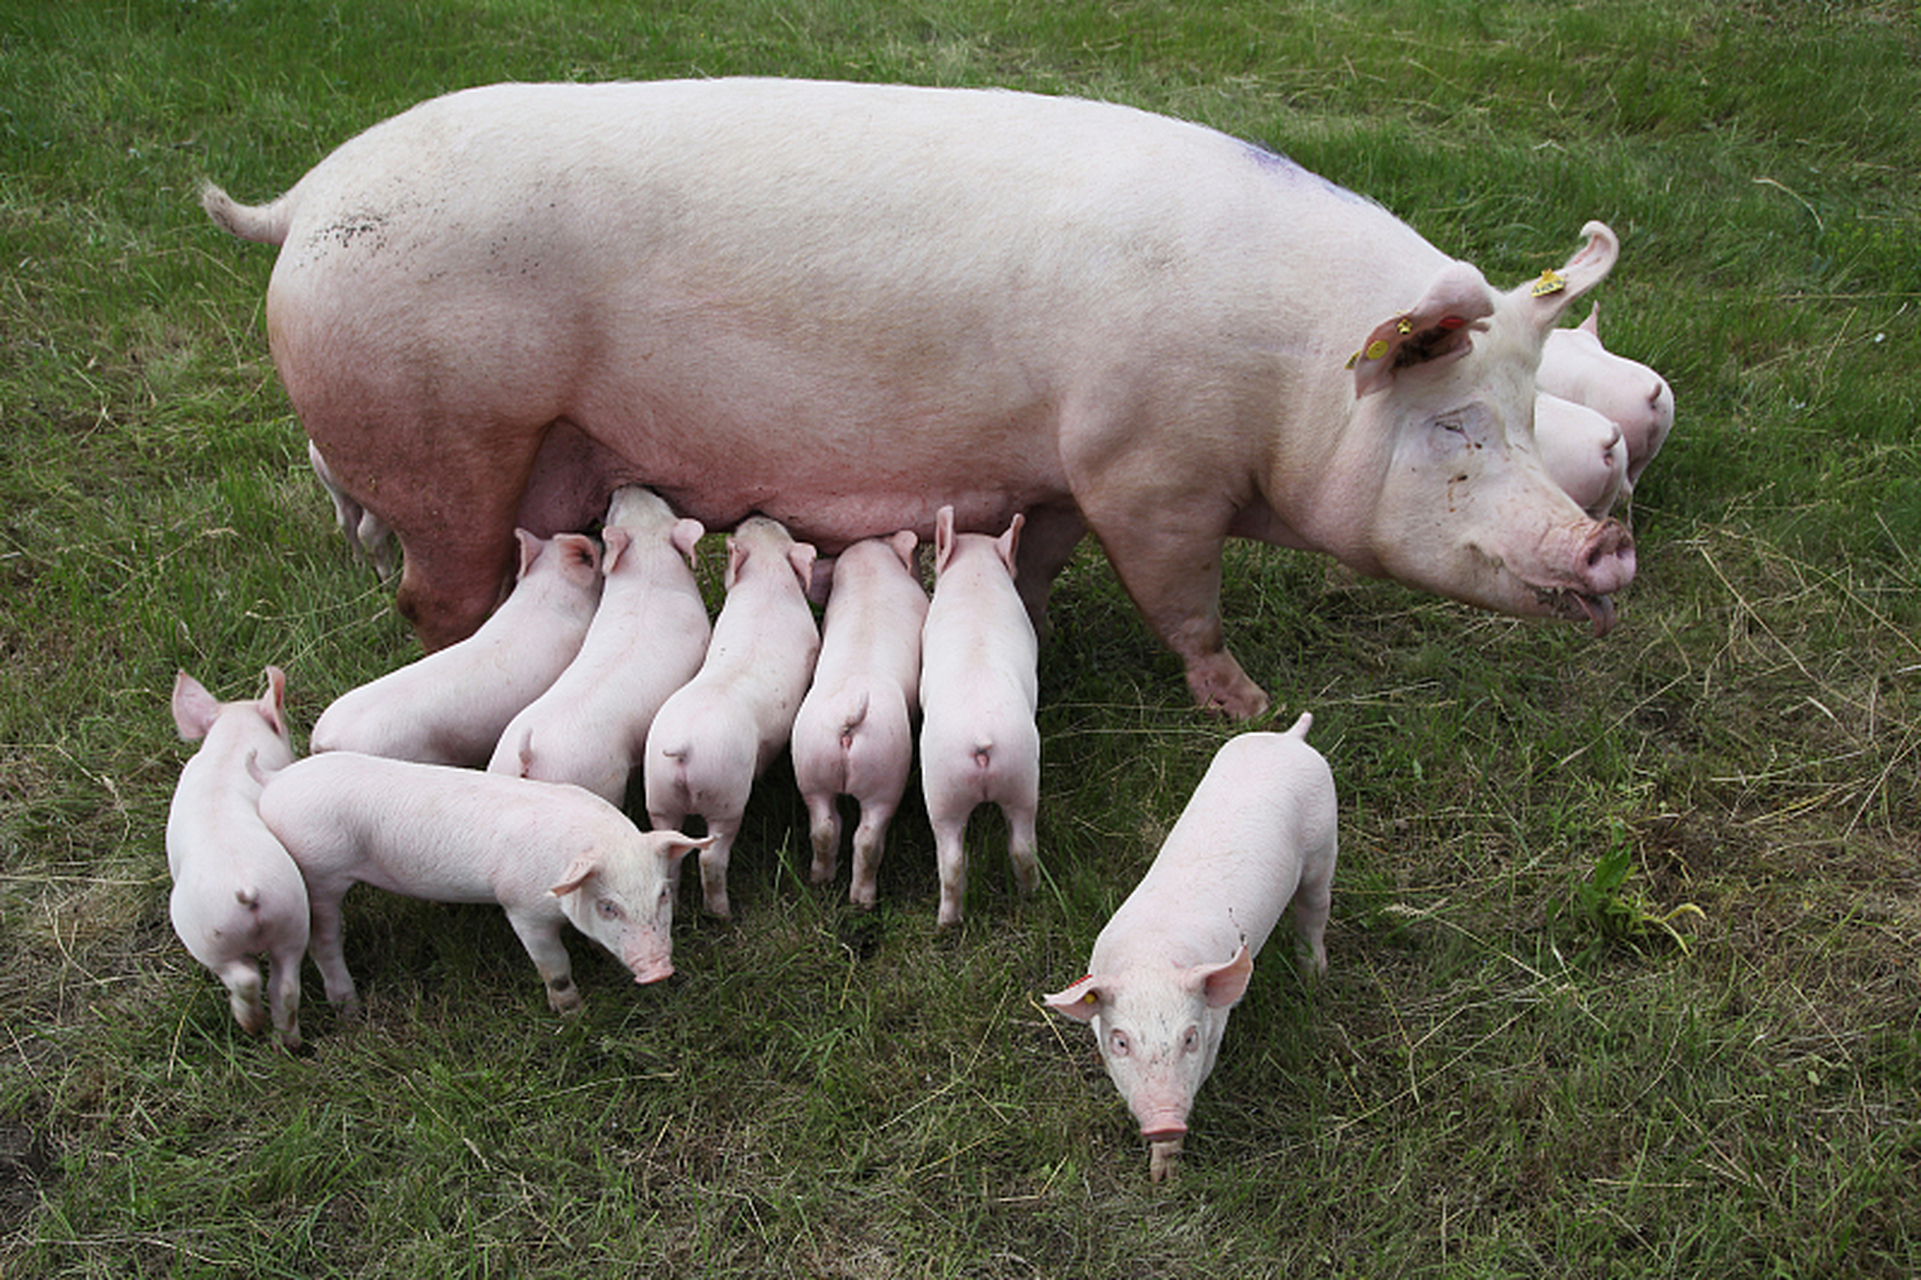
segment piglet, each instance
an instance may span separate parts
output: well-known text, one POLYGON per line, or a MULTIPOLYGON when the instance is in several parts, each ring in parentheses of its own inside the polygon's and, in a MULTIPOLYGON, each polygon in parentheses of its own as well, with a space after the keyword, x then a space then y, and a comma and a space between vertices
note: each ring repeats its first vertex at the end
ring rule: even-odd
POLYGON ((1598 411, 1577 403, 1543 393, 1536 396, 1535 437, 1542 462, 1550 477, 1587 513, 1597 519, 1604 518, 1627 493, 1626 450, 1620 426, 1598 411))
POLYGON ((1650 367, 1607 351, 1598 333, 1598 303, 1579 327, 1550 329, 1537 375, 1537 390, 1599 411, 1620 427, 1627 453, 1626 482, 1629 491, 1662 446, 1672 427, 1675 409, 1674 394, 1666 381, 1650 367))
POLYGON ((666 503, 648 489, 632 485, 615 492, 603 530, 602 589, 599 603, 579 652, 551 687, 507 724, 488 766, 491 771, 581 785, 617 805, 624 804, 630 773, 642 761, 649 726, 664 701, 698 672, 711 634, 706 608, 692 571, 695 548, 704 531, 698 520, 676 518, 666 503))
POLYGON ((169 907, 174 929, 191 954, 227 986, 234 1017, 247 1032, 258 1032, 266 1025, 257 955, 270 957, 268 989, 272 1021, 281 1044, 289 1049, 299 1046, 298 1014, 300 963, 308 941, 308 896, 300 872, 257 813, 260 785, 248 765, 277 770, 293 760, 284 712, 285 676, 271 665, 265 673, 268 688, 258 700, 220 703, 186 671, 176 674, 171 710, 181 738, 205 743, 183 767, 168 814, 165 843, 173 885, 169 907))
POLYGON ((550 686, 578 652, 594 613, 601 585, 598 549, 590 537, 565 533, 547 541, 517 529, 521 554, 517 582, 507 598, 475 634, 340 696, 322 713, 309 738, 312 752, 351 751, 425 763, 479 766, 487 764, 509 720, 550 686))
POLYGON ((937 511, 935 550, 936 585, 923 630, 920 690, 924 718, 920 740, 923 793, 935 840, 940 881, 939 926, 946 928, 961 921, 965 884, 965 828, 973 809, 984 802, 998 802, 1009 824, 1009 855, 1022 893, 1032 892, 1037 874, 1035 828, 1039 797, 1040 741, 1036 720, 1038 643, 1034 627, 1014 585, 1017 546, 1025 518, 1018 513, 1001 536, 956 533, 951 505, 937 511))
POLYGON ((1151 1178, 1164 1178, 1180 1148, 1194 1096, 1213 1068, 1230 1011, 1246 991, 1253 960, 1292 898, 1300 942, 1315 973, 1325 971, 1324 936, 1337 853, 1336 791, 1328 764, 1305 740, 1313 718, 1304 714, 1287 733, 1243 733, 1222 746, 1143 879, 1102 930, 1095 943, 1088 977, 1044 998, 1049 1008, 1092 1027, 1104 1064, 1151 1145, 1151 1178))
POLYGON ((806 595, 816 554, 812 545, 795 542, 782 525, 765 517, 751 517, 728 540, 729 559, 724 577, 726 596, 699 673, 663 703, 649 730, 643 771, 647 808, 655 828, 678 827, 688 814, 700 814, 713 841, 699 858, 705 908, 723 919, 731 914, 726 882, 732 844, 738 833, 754 781, 786 743, 817 661, 820 633, 806 595))
POLYGON ((311 466, 334 506, 338 525, 347 541, 356 563, 371 559, 377 573, 383 578, 390 576, 394 566, 391 530, 379 516, 367 510, 340 484, 315 443, 309 440, 308 451, 311 466))
POLYGON ((341 898, 356 882, 428 901, 499 903, 544 980, 549 1004, 556 1012, 573 1013, 582 1005, 560 929, 567 921, 617 957, 644 984, 672 975, 670 926, 679 861, 705 843, 674 832, 641 832, 619 809, 582 788, 451 767, 335 752, 303 759, 267 777, 259 799, 259 814, 307 879, 312 921, 311 951, 323 977, 327 999, 347 1017, 358 1016, 359 1000, 343 957, 341 898))
POLYGON ((813 860, 810 877, 817 884, 834 878, 841 835, 837 796, 852 795, 859 804, 849 901, 870 908, 878 897, 876 884, 887 828, 904 795, 913 761, 912 717, 918 709, 921 633, 929 603, 915 568, 916 535, 905 530, 888 539, 869 539, 851 545, 835 560, 815 678, 796 718, 791 739, 796 780, 809 811, 813 860))

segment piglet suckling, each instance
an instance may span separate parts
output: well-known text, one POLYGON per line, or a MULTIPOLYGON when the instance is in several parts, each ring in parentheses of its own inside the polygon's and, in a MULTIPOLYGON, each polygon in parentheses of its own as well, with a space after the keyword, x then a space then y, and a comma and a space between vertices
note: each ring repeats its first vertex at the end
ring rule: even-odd
POLYGON ((1541 392, 1536 401, 1535 438, 1545 470, 1584 511, 1597 518, 1603 518, 1628 494, 1626 446, 1619 425, 1597 410, 1541 392))
POLYGON ((731 915, 726 879, 730 856, 755 780, 788 741, 793 723, 813 672, 820 645, 819 629, 806 595, 816 554, 812 545, 795 542, 782 525, 765 517, 750 517, 727 539, 729 557, 724 577, 726 595, 699 672, 660 707, 649 730, 643 772, 647 808, 655 828, 678 827, 690 813, 702 816, 713 843, 702 851, 699 861, 705 908, 718 917, 731 915))
POLYGON ((796 781, 810 813, 813 883, 829 882, 835 874, 841 835, 837 796, 850 795, 858 802, 860 817, 853 838, 853 866, 848 900, 859 906, 873 906, 877 896, 877 877, 888 826, 904 795, 912 767, 914 742, 911 720, 918 708, 921 632, 929 604, 915 565, 916 536, 903 530, 887 539, 867 539, 850 546, 836 560, 824 616, 822 644, 812 684, 795 720, 791 740, 796 781))
POLYGON ((266 668, 266 690, 258 700, 220 702, 184 670, 177 674, 171 701, 173 716, 182 739, 204 743, 182 769, 168 815, 165 843, 173 883, 169 912, 176 932, 191 954, 228 987, 234 1017, 247 1032, 259 1032, 267 1022, 257 955, 266 954, 270 961, 268 987, 272 1021, 281 1044, 291 1049, 299 1045, 298 1012, 300 964, 309 938, 308 894, 298 869, 257 813, 260 786, 248 765, 277 770, 293 760, 284 712, 285 677, 278 667, 266 668))
POLYGON ((1600 412, 1620 427, 1626 452, 1626 489, 1630 492, 1671 431, 1676 405, 1670 385, 1653 368, 1606 350, 1598 332, 1598 303, 1578 327, 1548 330, 1537 375, 1538 391, 1580 404, 1600 412))
POLYGON ((1014 586, 1016 554, 1024 517, 1017 513, 1001 536, 956 532, 952 506, 937 511, 935 550, 936 585, 923 630, 920 692, 923 718, 920 742, 924 800, 935 838, 940 883, 939 926, 950 927, 962 918, 965 881, 965 830, 972 811, 983 802, 997 802, 1008 822, 1010 858, 1021 892, 1032 892, 1037 874, 1035 831, 1039 797, 1040 739, 1036 722, 1038 642, 1032 621, 1014 586))
POLYGON ((309 738, 312 752, 352 751, 410 761, 479 767, 488 763, 509 721, 555 681, 579 650, 592 619, 600 593, 599 552, 591 537, 565 533, 545 540, 518 529, 520 559, 516 583, 507 598, 481 628, 465 640, 435 652, 342 695, 321 714, 309 738))
POLYGON ((1334 780, 1325 759, 1305 741, 1312 717, 1304 714, 1287 733, 1246 733, 1229 740, 1218 753, 1143 879, 1098 934, 1086 978, 1043 998, 1054 1011, 1091 1025, 1106 1068, 1151 1145, 1153 1179, 1160 1180, 1178 1153, 1196 1093, 1213 1068, 1230 1011, 1246 991, 1254 959, 1291 899, 1300 944, 1316 974, 1325 970, 1324 936, 1337 853, 1337 807, 1334 780))
POLYGON ((306 878, 311 909, 311 951, 322 974, 328 1001, 350 1017, 358 1013, 359 1001, 343 955, 341 899, 356 882, 431 902, 498 902, 540 973, 552 1009, 569 1014, 582 1005, 561 931, 567 921, 618 958, 644 984, 672 975, 670 928, 679 861, 705 843, 670 831, 641 832, 618 808, 582 788, 454 767, 401 761, 349 752, 334 752, 298 760, 268 777, 259 799, 259 813, 306 878))
POLYGON ((618 806, 624 804, 630 776, 643 758, 648 730, 661 705, 700 669, 711 627, 693 570, 693 557, 704 527, 693 519, 677 519, 665 501, 643 487, 629 486, 615 492, 603 530, 602 587, 598 607, 577 655, 550 687, 508 723, 489 763, 489 770, 549 781, 578 783, 618 806))

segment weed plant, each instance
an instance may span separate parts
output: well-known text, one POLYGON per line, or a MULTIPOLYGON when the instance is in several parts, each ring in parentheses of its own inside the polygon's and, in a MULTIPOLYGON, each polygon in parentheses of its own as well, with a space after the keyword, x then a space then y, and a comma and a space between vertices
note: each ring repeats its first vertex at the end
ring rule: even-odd
POLYGON ((0 1273, 8 1277, 239 1276, 1888 1276, 1921 1272, 1921 591, 1921 189, 1921 17, 1910 0, 1726 5, 1684 0, 1004 4, 979 0, 632 3, 165 0, 54 5, 0 2, 0 1137, 0 1273), (1035 997, 1074 978, 1230 727, 1205 719, 1091 547, 1059 581, 1042 662, 1042 891, 1014 896, 996 823, 976 820, 966 926, 937 935, 930 833, 913 803, 895 826, 873 914, 805 884, 805 818, 784 762, 759 787, 733 868, 737 924, 715 924, 682 902, 674 982, 644 989, 570 934, 588 1012, 561 1022, 498 910, 350 897, 347 953, 369 1005, 360 1025, 336 1021, 309 970, 301 1056, 246 1036, 169 928, 162 824, 181 761, 165 698, 179 666, 227 698, 254 694, 265 663, 288 669, 294 722, 416 652, 382 582, 349 562, 267 354, 261 305, 273 253, 216 232, 193 198, 203 175, 250 201, 272 196, 349 135, 427 95, 480 82, 746 73, 989 85, 1117 99, 1254 138, 1379 201, 1505 286, 1563 260, 1593 216, 1622 233, 1624 258, 1599 295, 1609 345, 1663 370, 1677 390, 1677 432, 1635 493, 1640 572, 1609 638, 1489 616, 1267 547, 1230 548, 1228 638, 1286 722, 1307 708, 1342 788, 1342 853, 1325 980, 1305 982, 1277 933, 1201 1099, 1180 1177, 1161 1189, 1084 1031, 1047 1017, 1035 997))

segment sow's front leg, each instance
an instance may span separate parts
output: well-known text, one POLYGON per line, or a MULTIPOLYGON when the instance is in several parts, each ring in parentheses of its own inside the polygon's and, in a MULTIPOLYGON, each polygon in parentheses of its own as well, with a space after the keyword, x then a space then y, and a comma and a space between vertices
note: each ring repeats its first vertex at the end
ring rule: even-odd
POLYGON ((1154 632, 1183 660, 1190 689, 1199 705, 1235 719, 1251 719, 1268 710, 1269 698, 1224 647, 1219 602, 1229 512, 1211 520, 1201 502, 1174 504, 1172 518, 1149 516, 1146 503, 1116 520, 1104 521, 1090 515, 1090 522, 1122 584, 1154 632))

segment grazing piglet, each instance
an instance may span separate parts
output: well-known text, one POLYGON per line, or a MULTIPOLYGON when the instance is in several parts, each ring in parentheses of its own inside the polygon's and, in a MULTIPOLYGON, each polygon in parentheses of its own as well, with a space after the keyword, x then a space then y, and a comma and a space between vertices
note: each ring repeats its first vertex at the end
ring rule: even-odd
POLYGON ((577 653, 591 621, 601 585, 596 545, 582 534, 561 534, 547 541, 517 529, 521 556, 516 586, 487 622, 473 635, 340 696, 322 713, 309 738, 312 752, 349 751, 426 763, 478 766, 486 764, 509 721, 551 685, 577 653))
POLYGON ((965 828, 974 808, 990 800, 999 804, 1009 825, 1009 853, 1021 892, 1032 892, 1037 874, 1035 830, 1039 793, 1040 739, 1036 723, 1038 643, 1033 624, 1014 586, 1016 550, 1025 517, 1017 513, 1003 535, 955 534, 953 507, 937 511, 935 553, 936 585, 924 626, 920 692, 924 718, 920 742, 924 800, 935 838, 940 881, 939 926, 948 928, 961 920, 965 884, 965 828))
POLYGON ((699 521, 676 518, 666 503, 650 491, 636 485, 616 491, 603 529, 602 590, 599 604, 578 654, 549 689, 512 719, 501 736, 488 769, 540 780, 578 783, 618 806, 624 804, 631 772, 643 759, 648 730, 661 705, 700 669, 711 627, 692 569, 695 548, 704 531, 699 521))
POLYGON ((258 700, 221 703, 185 671, 178 672, 172 695, 172 713, 182 739, 205 743, 183 768, 168 815, 165 843, 173 885, 169 906, 174 929, 191 954, 229 988, 234 1018, 249 1032, 259 1032, 266 1023, 257 955, 270 956, 269 994, 273 1026, 287 1049, 299 1046, 298 1011, 300 963, 308 941, 308 894, 297 867, 261 820, 256 806, 260 787, 247 766, 250 759, 263 769, 279 769, 293 760, 283 708, 285 679, 280 668, 266 667, 267 689, 258 700))
POLYGON ((307 882, 312 914, 312 954, 322 973, 328 1000, 347 1017, 358 1016, 359 1002, 342 949, 342 897, 357 882, 433 902, 499 902, 545 982, 549 1005, 557 1012, 573 1013, 582 1006, 560 930, 566 920, 618 958, 644 984, 671 976, 672 891, 680 859, 704 843, 673 832, 641 832, 618 809, 584 789, 471 770, 339 752, 299 760, 267 778, 259 800, 259 814, 299 866, 307 882))
POLYGON ((796 781, 810 813, 813 883, 829 882, 835 873, 841 833, 837 796, 850 794, 860 803, 849 902, 872 907, 887 828, 905 792, 914 756, 911 718, 918 708, 921 632, 929 604, 915 569, 916 536, 903 530, 890 538, 859 541, 837 557, 824 618, 822 645, 813 684, 794 722, 791 742, 796 781))
POLYGON ((701 815, 714 842, 699 857, 705 908, 723 919, 731 914, 726 882, 729 859, 755 779, 786 743, 815 665, 820 643, 819 630, 806 597, 816 551, 811 545, 795 542, 780 523, 763 516, 744 520, 728 541, 729 559, 725 574, 726 599, 714 626, 705 661, 693 680, 669 697, 655 717, 648 736, 643 770, 647 807, 655 828, 678 827, 689 813, 701 815))
POLYGON ((1607 351, 1598 334, 1598 303, 1578 328, 1555 328, 1548 331, 1537 376, 1537 390, 1596 409, 1620 427, 1627 453, 1626 484, 1629 491, 1662 446, 1671 429, 1675 410, 1674 396, 1667 382, 1650 367, 1607 351))
POLYGON ((1597 410, 1541 392, 1537 397, 1535 436, 1542 462, 1550 477, 1590 516, 1603 519, 1628 492, 1626 473, 1627 454, 1620 426, 1597 410))
POLYGON ((1089 976, 1044 999, 1055 1011, 1092 1026, 1104 1064, 1151 1144, 1151 1178, 1161 1180, 1180 1147, 1195 1094, 1213 1068, 1230 1010, 1245 992, 1255 957, 1292 898, 1298 937, 1316 974, 1325 971, 1324 933, 1337 854, 1336 791, 1327 762, 1305 742, 1312 718, 1304 714, 1286 734, 1248 732, 1222 746, 1143 879, 1102 930, 1094 944, 1089 976))

